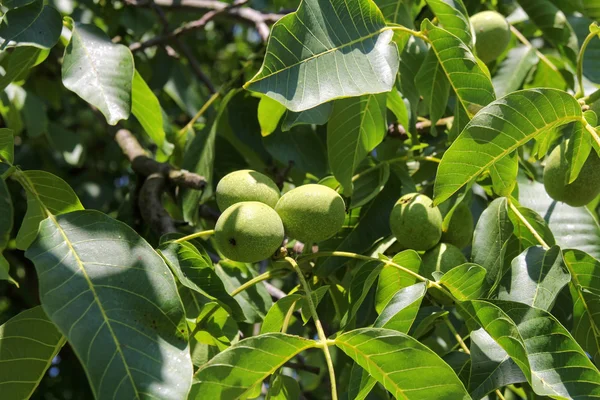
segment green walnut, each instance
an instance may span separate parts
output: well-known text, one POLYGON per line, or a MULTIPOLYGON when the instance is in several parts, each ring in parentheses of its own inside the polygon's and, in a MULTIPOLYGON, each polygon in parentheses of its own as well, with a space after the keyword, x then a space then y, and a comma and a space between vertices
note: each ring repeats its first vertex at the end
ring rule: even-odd
POLYGON ((557 147, 551 152, 546 161, 543 176, 544 185, 547 192, 550 197, 557 201, 563 202, 571 206, 576 207, 584 206, 592 201, 600 192, 600 159, 595 150, 591 151, 582 168, 577 178, 571 183, 567 183, 569 178, 569 166, 565 151, 569 144, 564 144, 557 147))
POLYGON ((432 201, 428 196, 417 193, 412 193, 403 196, 397 201, 392 210, 390 216, 390 225, 392 232, 400 244, 405 247, 411 249, 424 251, 430 249, 438 243, 442 234, 442 216, 440 210, 436 207, 432 207, 432 201))
POLYGON ((473 233, 473 217, 469 208, 463 201, 456 208, 453 213, 450 220, 447 231, 443 232, 441 240, 446 243, 451 244, 459 248, 463 248, 470 244, 473 233))
POLYGON ((433 272, 438 271, 444 273, 457 266, 466 263, 467 259, 459 248, 453 245, 445 243, 441 243, 436 246, 424 254, 422 258, 424 277, 433 278, 433 272))
POLYGON ((218 250, 226 257, 234 261, 245 262, 257 262, 269 258, 280 248, 284 238, 284 228, 281 219, 274 209, 261 202, 240 202, 226 209, 219 218, 215 227, 215 239, 218 250))
POLYGON ((477 55, 483 62, 488 63, 498 58, 509 44, 511 37, 511 32, 509 23, 502 15, 494 11, 484 11, 474 15, 469 19, 474 29, 476 37, 475 47, 477 55))
POLYGON ((252 170, 240 170, 228 174, 219 181, 216 190, 216 200, 219 208, 222 212, 234 204, 246 201, 257 201, 266 204, 272 208, 275 206, 280 197, 280 191, 274 182, 268 176, 252 170))
POLYGON ((277 203, 275 209, 281 218, 288 236, 305 243, 311 243, 323 241, 335 235, 341 228, 345 219, 345 204, 341 196, 334 190, 326 186, 315 184, 307 184, 293 189, 283 195, 277 203))

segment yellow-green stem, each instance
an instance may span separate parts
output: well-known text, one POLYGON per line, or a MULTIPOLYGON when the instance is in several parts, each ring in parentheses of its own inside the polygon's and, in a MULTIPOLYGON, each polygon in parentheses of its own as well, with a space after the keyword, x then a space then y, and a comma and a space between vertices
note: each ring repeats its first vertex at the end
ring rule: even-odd
POLYGON ((200 238, 213 235, 215 231, 213 230, 204 230, 206 231, 202 231, 198 232, 182 237, 173 241, 176 243, 179 243, 188 241, 196 238, 200 238))
POLYGON ((310 312, 315 324, 320 342, 326 361, 330 377, 332 400, 338 400, 337 392, 335 372, 330 352, 328 347, 331 341, 328 340, 325 334, 316 310, 316 307, 311 296, 311 290, 300 268, 295 260, 290 257, 286 257, 285 259, 292 267, 298 276, 301 284, 306 294, 306 301, 308 304, 310 312))
POLYGON ((590 42, 598 33, 594 32, 588 34, 583 43, 580 49, 577 60, 577 73, 578 89, 575 95, 576 98, 580 98, 585 96, 583 82, 583 60, 586 48, 590 42))
POLYGON ((253 286, 261 282, 272 278, 281 274, 284 270, 269 270, 262 274, 257 276, 241 285, 229 294, 234 297, 240 293, 253 286))
POLYGON ((509 198, 508 200, 508 204, 511 209, 515 214, 532 234, 544 249, 548 250, 550 247, 543 239, 535 229, 529 222, 521 213, 518 209, 509 198))
POLYGON ((413 30, 401 25, 395 24, 390 24, 385 28, 388 29, 395 30, 404 32, 408 33, 413 36, 417 37, 429 43, 431 42, 429 38, 423 33, 422 32, 413 30))
POLYGON ((466 354, 470 354, 470 350, 469 349, 466 345, 464 341, 458 332, 457 332, 452 323, 447 315, 446 314, 443 318, 444 321, 451 333, 455 338, 460 346, 466 354))
POLYGON ((558 68, 542 53, 535 48, 527 39, 521 32, 511 25, 511 31, 517 38, 520 41, 528 47, 534 50, 537 56, 547 65, 555 72, 559 72, 558 68))
POLYGON ((188 131, 195 123, 208 109, 218 98, 222 94, 218 91, 212 95, 203 105, 193 118, 177 133, 177 138, 178 138, 186 134, 188 131))
POLYGON ((582 123, 584 124, 585 128, 591 135, 594 140, 599 147, 600 147, 600 138, 598 135, 598 133, 595 128, 588 123, 587 122, 585 119, 582 119, 582 123))
POLYGON ((371 172, 380 168, 385 164, 391 164, 399 162, 414 161, 428 161, 437 163, 441 163, 441 159, 431 156, 404 156, 386 160, 384 160, 375 165, 368 168, 358 173, 352 177, 352 182, 354 182, 361 177, 371 172))

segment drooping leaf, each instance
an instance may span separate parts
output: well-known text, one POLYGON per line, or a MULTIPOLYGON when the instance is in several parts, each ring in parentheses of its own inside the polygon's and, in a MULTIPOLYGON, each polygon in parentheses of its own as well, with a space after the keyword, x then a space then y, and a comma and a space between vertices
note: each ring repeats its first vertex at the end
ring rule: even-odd
MULTIPOLYGON (((410 287, 417 282, 416 278, 408 274, 393 266, 384 264, 383 270, 380 273, 380 277, 376 293, 375 307, 377 312, 381 314, 394 295, 404 288, 410 287)), ((410 270, 416 273, 420 273, 422 262, 421 258, 417 252, 413 250, 405 250, 395 255, 392 259, 394 263, 410 270)))
POLYGON ((192 368, 187 340, 187 330, 183 307, 172 275, 163 261, 147 242, 128 226, 97 211, 86 210, 48 217, 40 225, 40 233, 25 255, 34 263, 39 280, 41 304, 50 319, 66 337, 85 369, 94 395, 99 399, 148 396, 169 399, 180 399, 186 395, 191 381, 192 368))
POLYGON ((364 328, 351 331, 341 335, 335 339, 335 344, 364 369, 370 372, 372 376, 397 398, 409 400, 420 399, 466 399, 470 398, 463 385, 450 366, 445 363, 440 357, 427 347, 408 335, 388 329, 374 328, 364 328), (425 374, 426 369, 429 373, 425 374))
POLYGON ((60 14, 54 7, 44 4, 44 0, 36 0, 27 5, 7 11, 3 16, 0 22, 0 49, 4 50, 8 46, 30 46, 45 49, 50 49, 58 42, 62 28, 62 18, 60 14))
POLYGON ((307 124, 322 125, 328 121, 333 107, 333 102, 327 102, 329 103, 324 103, 310 109, 299 112, 286 111, 283 117, 282 127, 281 128, 283 132, 288 131, 294 126, 307 124))
POLYGON ((10 163, 14 163, 14 134, 12 130, 7 128, 0 128, 0 162, 4 162, 8 161, 10 163))
POLYGON ((483 267, 487 270, 486 281, 490 289, 494 288, 501 276, 508 242, 513 230, 513 227, 508 214, 506 198, 499 198, 490 203, 482 214, 476 226, 473 237, 472 253, 471 257, 473 262, 483 267))
POLYGON ((417 110, 420 94, 415 81, 415 77, 419 71, 429 51, 427 46, 422 39, 410 36, 401 54, 399 67, 400 83, 402 94, 407 99, 411 109, 409 115, 416 119, 417 110))
POLYGON ((492 79, 495 90, 498 97, 502 97, 521 88, 522 85, 532 68, 537 64, 539 60, 534 48, 522 45, 510 49, 506 57, 499 66, 497 71, 492 79))
POLYGON ((170 268, 181 284, 201 294, 211 300, 214 300, 224 308, 229 311, 236 320, 244 320, 244 315, 239 305, 229 294, 225 289, 223 283, 217 275, 210 259, 206 253, 201 251, 193 244, 189 242, 168 242, 161 245, 158 250, 163 257, 170 268))
POLYGON ((466 184, 474 179, 481 173, 506 155, 511 153, 519 147, 541 134, 566 123, 582 120, 581 107, 571 95, 555 89, 532 89, 514 92, 490 104, 483 109, 470 121, 462 132, 445 153, 438 168, 434 191, 435 195, 434 203, 438 204, 444 201, 466 184))
POLYGON ((380 94, 343 99, 335 101, 330 119, 327 126, 327 147, 330 167, 334 175, 342 186, 346 196, 351 196, 353 191, 352 177, 359 164, 383 139, 387 130, 386 121, 386 95, 380 94))
POLYGON ((422 282, 403 288, 396 292, 385 306, 376 320, 373 326, 376 328, 384 328, 394 330, 403 333, 408 333, 415 319, 423 298, 426 293, 426 287, 425 283, 422 282))
POLYGON ((472 48, 473 42, 473 38, 471 32, 471 27, 469 21, 468 12, 462 0, 426 0, 427 4, 438 19, 442 26, 448 31, 457 37, 468 46, 472 48))
MULTIPOLYGON (((259 283, 243 291, 234 298, 238 303, 242 309, 245 318, 244 322, 253 323, 260 322, 265 316, 272 305, 271 297, 262 283, 259 283)), ((244 283, 258 275, 256 271, 247 264, 222 260, 214 266, 218 276, 224 284, 226 290, 230 293, 244 283)))
POLYGON ((510 270, 507 271, 499 285, 498 299, 523 303, 533 307, 550 310, 561 289, 570 282, 571 277, 564 264, 562 252, 558 246, 554 246, 545 251, 541 246, 534 246, 527 249, 512 261, 510 270))
POLYGON ((443 28, 437 27, 426 19, 422 25, 422 30, 425 31, 431 42, 431 49, 437 57, 459 102, 470 117, 474 115, 481 109, 496 99, 491 80, 481 67, 466 44, 462 42, 459 38, 443 28))
MULTIPOLYGON (((545 242, 549 246, 554 246, 556 243, 551 230, 541 216, 531 209, 524 207, 514 205, 527 222, 545 242)), ((521 219, 515 213, 510 207, 509 210, 509 216, 514 228, 513 233, 520 242, 520 252, 532 246, 536 246, 540 245, 539 241, 521 219)))
POLYGON ((0 385, 2 392, 2 398, 6 400, 20 400, 30 398, 46 372, 55 356, 65 343, 65 338, 48 318, 41 307, 37 306, 33 308, 23 311, 0 326, 0 385))
POLYGON ((404 127, 409 127, 409 119, 408 110, 403 98, 396 86, 391 91, 387 93, 386 98, 386 107, 393 113, 395 117, 397 122, 404 127))
POLYGON ((415 78, 416 85, 419 91, 422 95, 429 112, 429 118, 432 124, 431 127, 432 134, 436 135, 436 128, 435 123, 444 115, 448 101, 451 86, 447 76, 434 51, 429 51, 415 78))
POLYGON ((241 341, 216 356, 198 370, 194 377, 196 381, 193 386, 188 399, 198 400, 209 399, 236 399, 245 398, 254 386, 260 383, 297 354, 307 349, 316 347, 315 341, 296 336, 279 333, 267 333, 261 335, 248 338, 241 341))
POLYGON ((257 74, 243 86, 247 89, 263 93, 276 100, 292 111, 303 111, 337 98, 358 96, 366 94, 388 92, 392 88, 398 68, 398 49, 392 41, 393 31, 385 29, 384 17, 373 2, 365 0, 326 0, 307 0, 302 2, 296 12, 286 15, 273 26, 263 65, 257 74), (361 57, 356 57, 354 52, 360 52, 361 57))
POLYGON ((118 121, 129 118, 132 106, 132 84, 135 70, 133 57, 129 49, 121 44, 113 44, 104 32, 94 25, 76 24, 73 30, 71 40, 65 51, 62 68, 62 79, 64 86, 101 111, 110 125, 115 125, 118 121))
POLYGON ((476 264, 466 263, 455 267, 445 273, 439 281, 439 283, 449 290, 452 295, 459 301, 464 301, 479 298, 486 294, 488 290, 486 279, 486 269, 476 264))
POLYGON ((280 332, 284 324, 287 314, 296 310, 297 310, 302 302, 303 296, 296 294, 291 294, 280 299, 270 308, 261 325, 261 334, 273 332, 280 332))
POLYGON ((549 197, 541 183, 523 180, 519 182, 519 200, 522 205, 531 209, 540 215, 544 220, 552 232, 557 245, 564 249, 573 248, 583 251, 598 259, 600 258, 600 227, 590 212, 584 207, 572 207, 564 203, 555 201, 549 197))
POLYGON ((472 331, 481 327, 502 347, 522 370, 536 394, 552 396, 558 398, 572 398, 590 396, 594 397, 600 394, 600 373, 570 334, 549 312, 520 303, 496 300, 476 300, 461 303, 457 306, 472 331))
POLYGON ((131 102, 131 112, 137 119, 148 136, 157 147, 162 150, 165 140, 165 134, 163 126, 163 116, 159 101, 137 70, 135 70, 132 83, 131 102))
POLYGON ((495 342, 493 338, 483 329, 479 328, 472 331, 470 335, 471 344, 470 348, 471 354, 471 371, 469 381, 469 391, 473 399, 480 399, 496 389, 517 383, 526 382, 527 380, 519 367, 503 348, 495 342))
POLYGON ((573 328, 572 332, 573 336, 585 351, 589 353, 597 363, 600 358, 600 293, 598 289, 600 286, 600 262, 584 252, 579 250, 565 250, 563 254, 564 260, 571 274, 572 282, 570 286, 570 290, 573 301, 573 328))
POLYGON ((57 215, 84 209, 77 196, 68 184, 60 178, 46 171, 31 171, 18 172, 16 175, 25 190, 27 198, 27 211, 17 235, 16 240, 17 249, 26 250, 35 238, 38 233, 40 222, 46 218, 48 214, 57 215))

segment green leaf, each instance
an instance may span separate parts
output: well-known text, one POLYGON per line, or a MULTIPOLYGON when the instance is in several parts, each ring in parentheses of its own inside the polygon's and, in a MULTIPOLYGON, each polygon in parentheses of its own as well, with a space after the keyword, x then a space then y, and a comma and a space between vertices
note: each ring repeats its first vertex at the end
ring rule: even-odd
POLYGON ((52 147, 58 151, 62 156, 67 164, 78 167, 82 166, 85 154, 84 141, 82 135, 79 135, 71 130, 65 128, 63 124, 52 122, 50 122, 47 129, 47 137, 52 147))
POLYGON ((490 174, 492 181, 493 191, 500 196, 510 196, 516 185, 519 166, 517 152, 513 152, 513 153, 506 155, 497 162, 490 166, 490 174))
MULTIPOLYGON (((310 295, 315 308, 317 308, 323 299, 325 295, 329 290, 330 286, 329 285, 325 285, 317 288, 311 291, 310 295)), ((312 317, 308 303, 306 294, 304 294, 302 303, 301 304, 301 315, 305 326, 309 322, 312 317)))
POLYGON ((297 380, 290 376, 284 375, 277 375, 274 381, 273 386, 269 388, 269 394, 271 400, 286 400, 299 399, 301 395, 300 394, 300 389, 299 384, 297 380))
POLYGON ((353 326, 355 316, 378 277, 383 267, 383 263, 380 261, 367 261, 360 266, 353 277, 348 290, 348 300, 349 304, 348 311, 342 320, 341 325, 346 327, 348 330, 348 325, 353 326))
POLYGON ((187 399, 199 400, 208 399, 244 399, 254 386, 260 383, 297 354, 307 349, 316 347, 315 341, 296 336, 279 333, 268 333, 242 340, 228 349, 220 353, 199 369, 195 375, 196 380, 187 399))
MULTIPOLYGON (((600 61, 600 40, 596 38, 588 43, 588 45, 583 56, 583 74, 586 78, 595 83, 600 83, 600 73, 596 67, 600 61)), ((576 15, 569 15, 568 20, 577 37, 579 43, 581 44, 585 39, 592 29, 591 24, 599 20, 597 18, 591 19, 576 15)), ((592 0, 598 8, 600 10, 600 5, 596 0, 592 0)))
POLYGON ((470 345, 471 357, 471 371, 469 381, 469 391, 473 399, 480 399, 496 389, 517 383, 526 382, 527 380, 519 367, 503 348, 495 342, 493 338, 483 329, 479 328, 470 332, 471 347, 470 345))
POLYGON ((0 25, 0 50, 4 50, 8 46, 30 46, 45 49, 50 49, 58 42, 62 28, 62 18, 59 12, 53 7, 44 4, 44 0, 37 0, 23 7, 7 11, 2 18, 0 25))
POLYGON ((13 227, 14 211, 11 196, 7 186, 4 180, 0 178, 0 210, 3 210, 0 214, 0 280, 10 280, 9 271, 9 265, 2 255, 2 251, 7 247, 13 227))
POLYGON ((495 90, 498 97, 502 97, 521 88, 521 87, 531 70, 539 61, 538 57, 534 48, 525 45, 521 45, 511 49, 499 66, 497 71, 492 79, 495 90))
POLYGON ((431 49, 437 57, 459 102, 470 117, 495 100, 494 88, 489 77, 483 70, 469 48, 457 37, 445 29, 437 27, 427 20, 422 23, 422 29, 427 35, 431 42, 431 49))
MULTIPOLYGON (((242 309, 245 318, 244 322, 255 323, 262 321, 272 305, 272 299, 262 282, 248 288, 234 297, 242 309)), ((258 275, 256 271, 247 264, 230 261, 221 260, 215 267, 215 271, 223 283, 226 290, 230 293, 246 282, 258 275)))
POLYGON ((488 205, 482 214, 476 226, 473 237, 472 253, 471 257, 473 262, 483 267, 487 270, 486 281, 491 290, 494 288, 501 276, 504 263, 504 259, 507 249, 507 244, 513 232, 513 227, 508 214, 506 198, 498 198, 488 205))
POLYGON ((19 78, 37 63, 43 51, 41 49, 33 47, 18 47, 12 51, 8 59, 8 64, 6 67, 6 72, 0 79, 0 90, 4 89, 12 82, 19 78))
POLYGON ((415 78, 416 85, 419 91, 423 96, 427 108, 429 112, 429 117, 432 123, 431 128, 432 135, 437 133, 435 123, 444 115, 448 101, 451 86, 442 66, 436 55, 433 51, 429 51, 415 78))
POLYGON ((14 134, 12 130, 7 128, 0 128, 0 161, 4 162, 8 161, 10 163, 14 163, 14 134))
POLYGON ((435 197, 434 203, 439 204, 450 197, 462 187, 502 158, 537 136, 561 125, 582 119, 581 108, 577 101, 569 94, 555 89, 531 89, 512 93, 490 104, 483 109, 470 121, 462 132, 445 153, 438 168, 434 191, 435 197))
MULTIPOLYGON (((583 124, 584 123, 576 122, 573 128, 570 140, 566 144, 566 149, 565 154, 568 161, 569 177, 568 183, 572 183, 578 177, 580 172, 592 149, 591 135, 586 130, 583 124)), ((587 112, 583 115, 589 115, 592 121, 589 121, 592 126, 597 126, 597 119, 595 118, 595 114, 587 112)))
POLYGON ((553 234, 557 245, 564 249, 573 248, 583 251, 595 258, 600 259, 600 228, 594 217, 586 207, 571 207, 564 203, 555 201, 548 196, 544 188, 543 184, 536 182, 531 182, 523 180, 519 182, 519 200, 522 205, 531 209, 541 215, 553 234))
POLYGON ((389 329, 403 333, 408 333, 415 319, 423 299, 426 293, 426 286, 424 282, 421 282, 398 290, 387 303, 374 323, 374 328, 384 328, 389 329))
POLYGON ((426 0, 426 3, 436 16, 443 27, 448 31, 457 37, 468 46, 472 48, 473 42, 473 38, 471 32, 471 26, 469 22, 468 12, 462 0, 426 0))
POLYGON ((327 102, 329 103, 324 103, 310 109, 299 112, 286 111, 283 117, 282 127, 281 128, 283 132, 288 131, 294 126, 307 124, 314 125, 322 125, 328 122, 333 106, 333 102, 327 102))
MULTIPOLYGON (((556 243, 553 234, 541 216, 531 209, 524 207, 515 205, 520 213, 549 246, 554 246, 556 243)), ((532 233, 522 220, 514 212, 510 207, 509 210, 509 216, 514 228, 513 233, 520 242, 520 251, 528 248, 532 246, 536 246, 540 244, 537 238, 532 233)))
POLYGON ((3 0, 2 2, 2 6, 6 7, 8 9, 12 9, 22 7, 29 4, 37 0, 3 0))
POLYGON ((65 343, 65 339, 48 318, 41 307, 37 306, 22 312, 9 320, 0 327, 0 385, 2 389, 2 399, 7 400, 20 400, 30 398, 43 377, 46 371, 50 366, 53 359, 65 343))
POLYGON ((157 98, 136 69, 135 69, 131 89, 131 112, 139 122, 148 136, 157 147, 162 150, 165 142, 165 132, 163 128, 163 117, 161 107, 157 98))
POLYGON ((262 323, 260 332, 261 334, 273 332, 280 332, 289 313, 292 313, 298 309, 302 303, 304 296, 297 294, 291 294, 280 299, 270 308, 262 323))
POLYGON ((368 372, 356 363, 353 363, 351 373, 348 390, 348 399, 361 400, 365 400, 377 382, 374 378, 370 376, 368 372))
POLYGON ((153 397, 164 399, 181 399, 187 394, 191 380, 192 364, 190 359, 184 310, 172 275, 163 261, 147 242, 128 226, 97 211, 86 210, 55 216, 51 215, 40 224, 40 234, 25 254, 35 265, 39 281, 40 298, 44 310, 65 336, 74 350, 87 374, 94 397, 98 399, 153 397))
POLYGON ((224 308, 229 311, 236 320, 244 320, 244 315, 238 303, 229 295, 220 279, 217 275, 210 259, 204 250, 200 250, 197 246, 189 242, 168 242, 161 245, 157 251, 161 254, 172 271, 182 285, 201 294, 211 300, 215 300, 220 305, 224 308))
POLYGON ((64 86, 101 111, 110 125, 115 125, 118 121, 129 118, 132 105, 132 84, 135 70, 133 57, 129 49, 121 44, 113 44, 105 33, 94 25, 78 24, 73 29, 71 40, 65 51, 62 69, 62 79, 64 86))
POLYGON ((395 80, 398 67, 398 49, 392 40, 393 32, 387 28, 382 14, 372 1, 364 0, 304 0, 296 11, 282 18, 273 26, 263 65, 256 75, 243 86, 247 89, 263 93, 276 100, 292 111, 303 111, 337 98, 357 96, 390 91, 395 80), (356 51, 360 53, 360 57, 355 56, 356 51))
POLYGON ((463 385, 450 366, 445 363, 440 357, 427 347, 408 335, 388 329, 372 328, 364 328, 351 331, 335 338, 335 344, 357 363, 365 369, 395 397, 408 400, 421 399, 470 399, 463 385), (426 369, 429 373, 425 374, 426 369))
POLYGON ((25 97, 25 101, 22 108, 23 119, 25 123, 28 137, 32 138, 41 136, 48 131, 48 124, 47 109, 43 100, 39 97, 32 93, 28 92, 25 97))
POLYGON ((561 250, 557 245, 545 250, 539 246, 530 247, 513 260, 510 268, 505 274, 499 285, 498 299, 523 303, 530 306, 546 310, 550 310, 562 288, 570 282, 571 277, 565 266, 561 250))
POLYGON ((400 57, 400 61, 399 70, 401 90, 403 95, 409 102, 413 119, 416 119, 416 115, 418 104, 420 100, 420 94, 415 82, 415 78, 429 51, 428 48, 422 39, 411 36, 408 41, 403 50, 400 57))
POLYGON ((395 86, 391 91, 387 93, 386 98, 386 107, 393 113, 396 118, 396 122, 397 122, 404 127, 409 127, 409 118, 407 106, 404 101, 401 94, 395 86))
MULTIPOLYGON (((376 311, 380 314, 398 291, 404 288, 414 285, 417 281, 415 277, 408 274, 395 267, 388 265, 384 265, 383 269, 380 274, 376 295, 375 305, 376 311)), ((392 260, 394 263, 404 267, 414 272, 419 273, 421 268, 422 262, 421 258, 417 252, 413 250, 405 250, 393 256, 392 260)))
POLYGON ((383 190, 390 176, 390 168, 388 163, 383 163, 358 173, 353 179, 353 183, 354 189, 350 204, 349 209, 360 207, 372 200, 383 190))
POLYGON ((229 313, 216 302, 209 302, 202 307, 201 311, 196 318, 197 324, 194 328, 194 339, 199 343, 217 347, 220 352, 231 346, 232 341, 237 340, 238 336, 239 328, 229 313))
POLYGON ((563 254, 564 260, 571 274, 572 282, 570 286, 570 290, 573 301, 573 328, 572 332, 573 336, 585 351, 589 353, 597 363, 600 358, 600 293, 598 289, 600 286, 600 262, 584 252, 579 250, 565 250, 563 254))
POLYGON ((351 196, 353 191, 352 178, 356 169, 360 163, 383 139, 387 131, 386 120, 386 95, 380 94, 349 98, 335 101, 332 114, 327 126, 327 147, 330 166, 333 174, 340 183, 346 196, 351 196))
POLYGON ((27 211, 16 238, 16 244, 17 248, 23 250, 27 249, 37 236, 40 223, 50 214, 58 215, 84 209, 77 196, 68 184, 60 178, 46 171, 32 171, 16 172, 13 176, 18 180, 26 191, 27 201, 27 211))
POLYGON ((463 301, 480 298, 487 292, 488 288, 486 282, 486 276, 487 270, 478 264, 467 263, 455 267, 445 273, 439 281, 458 301, 463 301))
POLYGON ((577 37, 570 25, 564 13, 549 0, 519 0, 518 2, 534 24, 538 26, 543 33, 545 39, 557 47, 564 56, 575 65, 578 49, 577 37))
POLYGON ((280 120, 286 111, 286 108, 277 101, 267 96, 262 96, 258 106, 258 119, 261 129, 261 135, 264 137, 268 136, 276 130, 280 120))
POLYGON ((600 392, 600 374, 581 348, 562 325, 549 312, 519 303, 496 300, 492 301, 475 300, 459 303, 458 308, 472 331, 482 326, 499 345, 503 348, 522 370, 536 394, 552 396, 558 398, 596 397, 600 392))
POLYGON ((413 17, 411 8, 413 7, 413 0, 374 0, 375 3, 381 11, 386 21, 393 23, 400 24, 413 29, 413 17))

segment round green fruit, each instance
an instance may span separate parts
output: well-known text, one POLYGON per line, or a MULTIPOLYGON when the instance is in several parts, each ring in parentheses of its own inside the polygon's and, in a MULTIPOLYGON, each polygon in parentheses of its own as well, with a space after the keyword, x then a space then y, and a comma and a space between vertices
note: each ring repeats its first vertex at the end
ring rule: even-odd
POLYGON ((510 42, 511 36, 510 26, 507 20, 500 14, 494 11, 483 11, 472 16, 470 20, 475 32, 476 37, 475 48, 478 56, 483 62, 488 63, 498 58, 506 48, 510 42))
POLYGON ((577 178, 571 184, 567 183, 569 178, 569 167, 567 158, 565 152, 567 145, 563 144, 555 148, 550 154, 546 161, 543 175, 544 185, 547 192, 550 197, 557 201, 563 202, 571 206, 576 207, 584 206, 592 201, 600 192, 600 159, 595 150, 592 149, 581 170, 577 178))
POLYGON ((256 202, 240 202, 226 209, 219 218, 215 227, 215 239, 218 250, 226 257, 234 261, 245 262, 257 262, 270 257, 280 248, 284 238, 284 228, 280 217, 273 209, 264 203, 256 202))
POLYGON ((453 245, 445 243, 441 243, 425 253, 422 258, 424 275, 429 278, 429 277, 433 278, 433 272, 438 271, 444 273, 457 266, 466 263, 467 259, 459 248, 453 245))
POLYGON ((318 184, 307 184, 293 189, 283 195, 277 203, 275 209, 281 218, 288 236, 305 243, 311 243, 323 241, 335 235, 341 228, 345 219, 345 204, 342 198, 334 189, 318 184))
POLYGON ((417 250, 428 250, 437 244, 441 238, 442 230, 442 215, 437 207, 432 207, 432 200, 425 195, 417 193, 411 193, 401 197, 394 206, 390 215, 390 225, 392 232, 400 244, 407 248, 417 250))
POLYGON ((216 200, 220 210, 224 211, 229 207, 237 203, 247 201, 257 201, 265 204, 273 208, 276 204, 280 197, 280 193, 279 189, 273 181, 265 175, 252 170, 240 170, 228 174, 221 179, 218 184, 216 190, 216 200))
POLYGON ((461 202, 453 212, 447 231, 443 232, 441 240, 446 243, 451 244, 459 248, 463 248, 471 243, 473 232, 473 217, 469 208, 464 202, 461 202))

